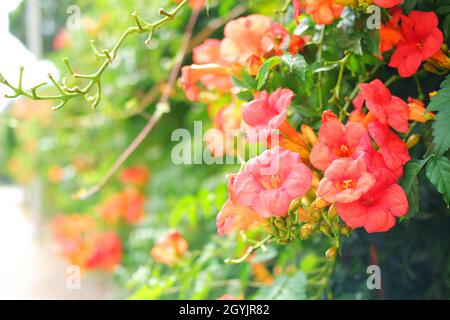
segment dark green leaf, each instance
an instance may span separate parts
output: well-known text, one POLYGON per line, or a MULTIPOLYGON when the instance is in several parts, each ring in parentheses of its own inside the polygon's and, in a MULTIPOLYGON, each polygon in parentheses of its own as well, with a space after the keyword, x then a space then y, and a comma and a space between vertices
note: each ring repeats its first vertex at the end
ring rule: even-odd
POLYGON ((255 299, 272 300, 303 300, 307 298, 306 289, 307 279, 305 275, 302 271, 297 271, 293 276, 282 275, 277 278, 273 284, 268 287, 263 288, 258 291, 256 295, 255 299))
POLYGON ((443 196, 444 199, 447 204, 450 204, 450 160, 444 156, 439 158, 432 158, 429 162, 427 166, 426 175, 430 181, 443 196))
POLYGON ((433 130, 433 137, 434 137, 433 141, 435 145, 434 149, 435 153, 439 156, 443 155, 450 147, 450 137, 449 133, 450 123, 450 102, 447 109, 439 112, 436 116, 435 121, 432 126, 433 130))
POLYGON ((431 100, 428 106, 427 110, 428 112, 433 111, 438 112, 432 127, 433 131, 432 135, 434 136, 433 142, 435 146, 434 150, 438 156, 443 155, 450 147, 450 137, 448 133, 449 132, 448 128, 450 127, 450 76, 447 76, 446 80, 442 81, 441 88, 435 96, 431 100))
POLYGON ((272 68, 282 63, 283 59, 282 61, 279 56, 275 56, 270 58, 263 63, 259 69, 257 77, 257 81, 258 81, 257 85, 257 89, 259 90, 265 85, 269 75, 272 68))
POLYGON ((450 74, 441 84, 441 88, 436 95, 432 97, 430 102, 427 108, 427 112, 438 111, 440 111, 446 109, 450 104, 450 74))
POLYGON ((444 5, 440 7, 439 7, 436 11, 437 14, 441 14, 445 15, 450 13, 450 5, 444 5))
POLYGON ((411 160, 405 165, 403 177, 400 179, 399 183, 402 187, 407 195, 409 206, 409 210, 407 214, 404 218, 410 218, 414 216, 418 212, 419 208, 419 186, 417 177, 420 171, 425 164, 427 160, 411 160))

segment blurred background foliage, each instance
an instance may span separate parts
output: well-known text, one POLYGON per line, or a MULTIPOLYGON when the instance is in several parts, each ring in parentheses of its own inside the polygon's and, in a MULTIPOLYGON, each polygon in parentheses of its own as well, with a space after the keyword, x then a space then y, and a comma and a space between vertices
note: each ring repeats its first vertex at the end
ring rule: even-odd
MULTIPOLYGON (((145 190, 145 217, 139 224, 120 232, 123 243, 122 263, 111 276, 121 290, 121 296, 142 299, 216 299, 225 294, 241 298, 288 299, 324 298, 347 299, 417 298, 446 298, 450 297, 449 211, 434 188, 421 176, 420 211, 411 219, 406 219, 388 233, 370 235, 358 229, 343 244, 342 256, 331 262, 325 259, 323 254, 329 246, 320 236, 285 246, 270 244, 266 252, 259 252, 248 261, 237 265, 225 265, 224 259, 237 256, 246 248, 239 237, 224 238, 216 236, 215 217, 227 197, 226 175, 239 169, 232 165, 174 165, 170 159, 172 149, 176 142, 170 142, 171 133, 178 128, 186 128, 193 134, 193 122, 200 119, 204 125, 211 123, 205 105, 186 101, 182 90, 176 89, 170 97, 171 113, 166 114, 123 167, 145 166, 151 174, 145 190), (189 250, 182 260, 170 267, 159 264, 152 259, 150 250, 161 235, 171 228, 177 229, 189 243, 189 250), (367 290, 367 265, 380 264, 383 277, 383 290, 367 290)), ((188 9, 182 15, 157 33, 149 46, 144 45, 145 36, 129 37, 119 55, 119 61, 103 76, 104 96, 100 107, 93 111, 84 100, 76 99, 59 112, 52 112, 49 104, 18 100, 1 117, 1 174, 4 179, 13 179, 26 187, 39 180, 43 199, 41 211, 44 216, 44 226, 57 214, 81 213, 96 216, 98 205, 112 194, 122 189, 122 183, 116 176, 95 195, 85 200, 73 200, 73 194, 96 183, 145 125, 155 106, 167 77, 174 65, 189 16, 188 9)), ((89 46, 89 39, 95 39, 99 48, 110 47, 127 26, 131 25, 130 13, 136 9, 148 21, 156 19, 159 7, 171 8, 174 3, 166 0, 76 0, 82 14, 82 29, 66 29, 67 7, 73 4, 74 0, 43 0, 43 36, 46 57, 56 64, 59 70, 65 70, 61 59, 66 56, 70 58, 76 70, 93 71, 98 65, 89 46)), ((293 30, 292 11, 281 12, 286 1, 239 1, 244 13, 266 13, 293 30)), ((330 29, 331 39, 324 54, 330 60, 339 58, 339 53, 353 45, 371 46, 365 42, 370 36, 359 32, 345 33, 330 29)), ((231 10, 237 6, 237 0, 211 1, 210 11, 203 11, 195 28, 194 36, 209 27, 212 19, 221 19, 225 22, 231 10)), ((25 8, 23 4, 11 16, 11 30, 20 40, 25 38, 25 8)), ((392 84, 391 90, 401 98, 417 97, 416 82, 412 79, 392 84)), ((349 63, 355 78, 378 63, 368 54, 349 63)), ((428 74, 422 77, 423 91, 429 92, 437 89, 442 77, 428 74)), ((308 105, 301 105, 292 116, 296 122, 306 118, 310 124, 320 115, 308 113, 308 105)), ((311 81, 309 90, 305 85, 295 87, 299 96, 309 97, 314 85, 311 81)), ((425 153, 424 146, 420 145, 411 151, 419 158, 425 153)), ((222 38, 223 28, 216 28, 209 37, 222 38)), ((331 73, 325 80, 331 89, 337 76, 331 73)), ((386 80, 394 73, 384 69, 378 75, 386 80)), ((408 7, 427 6, 416 1, 407 2, 408 7)), ((278 85, 275 75, 267 86, 278 85)), ((342 84, 349 88, 351 81, 342 84)))

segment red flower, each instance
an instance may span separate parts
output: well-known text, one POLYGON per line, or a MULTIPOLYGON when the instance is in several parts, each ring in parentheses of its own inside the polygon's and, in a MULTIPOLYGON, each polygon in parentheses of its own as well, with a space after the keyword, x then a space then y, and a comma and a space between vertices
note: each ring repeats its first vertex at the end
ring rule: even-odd
POLYGON ((302 10, 304 9, 306 13, 311 15, 314 21, 318 24, 325 24, 327 25, 332 24, 335 18, 339 18, 344 8, 342 5, 334 3, 333 0, 293 0, 294 8, 294 15, 297 21, 298 16, 300 15, 302 10))
POLYGON ((67 29, 61 29, 56 35, 53 41, 53 49, 56 51, 67 48, 71 46, 71 42, 70 35, 67 29))
POLYGON ((231 185, 229 186, 231 190, 230 195, 231 201, 235 204, 250 208, 263 218, 268 218, 274 216, 286 216, 291 202, 295 199, 304 195, 310 189, 312 177, 310 169, 302 163, 298 154, 276 146, 274 149, 267 150, 260 155, 249 160, 242 171, 233 180, 231 185))
POLYGON ((162 235, 150 252, 151 256, 159 263, 168 265, 172 265, 185 255, 188 249, 188 243, 181 235, 178 231, 174 230, 170 230, 163 235, 162 235))
POLYGON ((402 216, 406 214, 408 210, 408 203, 406 195, 403 189, 397 184, 393 184, 387 187, 370 191, 355 202, 347 203, 337 203, 336 207, 339 215, 346 224, 353 228, 364 227, 368 233, 378 232, 385 232, 392 228, 395 224, 395 217, 402 216))
POLYGON ((404 1, 402 0, 374 0, 373 2, 377 5, 383 8, 390 8, 400 4, 404 1))
POLYGON ((400 26, 399 25, 401 15, 402 17, 402 12, 400 8, 396 7, 390 10, 391 18, 387 24, 382 25, 380 31, 379 30, 380 40, 379 50, 381 54, 382 53, 390 50, 400 42, 403 38, 400 26))
POLYGON ((211 128, 206 131, 204 136, 204 140, 208 149, 210 150, 212 155, 216 157, 220 157, 226 154, 234 154, 235 150, 235 132, 240 128, 242 115, 240 109, 233 104, 223 107, 213 116, 213 120, 214 128, 211 128))
POLYGON ((329 202, 336 202, 349 203, 357 200, 364 194, 373 187, 375 183, 375 179, 371 174, 367 172, 367 168, 364 159, 359 158, 355 160, 349 159, 340 159, 333 161, 326 171, 324 177, 321 181, 318 188, 317 193, 319 197, 329 202))
POLYGON ((401 24, 403 39, 398 45, 391 58, 389 66, 397 68, 401 77, 409 77, 416 73, 422 61, 426 60, 439 51, 443 41, 443 34, 438 28, 438 18, 434 12, 415 11, 411 11, 409 15, 401 17, 402 24, 401 24))
POLYGON ((396 170, 400 168, 407 162, 411 159, 410 158, 405 142, 398 137, 395 133, 388 128, 388 126, 378 122, 373 122, 368 125, 369 134, 378 146, 379 152, 382 156, 387 167, 392 170, 396 170))
POLYGON ((292 34, 291 40, 289 46, 289 52, 293 55, 297 53, 302 51, 303 47, 306 43, 307 39, 306 37, 302 37, 294 34, 293 36, 292 34))
POLYGON ((149 176, 149 172, 147 168, 143 166, 133 166, 135 167, 130 167, 126 168, 121 172, 120 179, 123 183, 136 185, 139 186, 143 186, 147 183, 149 176))
MULTIPOLYGON (((217 231, 219 235, 226 235, 238 230, 246 230, 254 226, 259 225, 263 221, 261 217, 252 209, 248 207, 238 204, 234 203, 231 199, 228 199, 219 213, 216 218, 216 223, 217 231)), ((232 179, 229 181, 233 181, 233 177, 232 179)), ((234 196, 229 196, 231 198, 234 196)))
POLYGON ((242 114, 243 120, 252 128, 247 130, 250 141, 255 142, 259 137, 269 135, 276 129, 277 129, 285 122, 287 111, 291 103, 293 96, 292 90, 279 88, 274 92, 270 94, 265 91, 257 93, 254 100, 248 103, 242 110, 242 114))
POLYGON ((333 113, 325 112, 322 116, 322 127, 320 128, 318 137, 319 141, 312 149, 310 159, 314 167, 323 171, 327 169, 334 160, 340 158, 347 158, 351 157, 359 145, 361 137, 367 135, 365 127, 358 123, 349 123, 344 126, 336 117, 333 113))
POLYGON ((100 269, 111 271, 120 263, 122 254, 122 248, 121 239, 113 232, 97 232, 95 220, 91 216, 75 214, 68 216, 57 216, 52 223, 52 227, 55 239, 60 253, 72 264, 76 265, 85 270, 100 269))
POLYGON ((435 115, 432 113, 426 113, 426 109, 423 102, 417 99, 414 99, 410 97, 408 98, 409 114, 409 120, 424 123, 429 119, 433 117, 435 115), (426 115, 430 117, 428 119, 424 116, 426 115))
POLYGON ((114 194, 108 198, 99 206, 98 211, 101 217, 109 224, 115 224, 119 221, 123 221, 127 224, 138 224, 144 215, 145 197, 135 189, 128 189, 122 192, 114 194))
POLYGON ((373 82, 358 85, 361 91, 362 100, 359 96, 354 103, 359 104, 365 100, 366 105, 372 115, 380 122, 384 124, 389 124, 391 127, 400 132, 407 132, 408 130, 409 107, 403 100, 391 94, 389 90, 378 78, 372 81, 373 82))
POLYGON ((104 232, 106 233, 93 234, 92 239, 88 240, 91 241, 93 247, 87 260, 85 266, 86 269, 101 269, 109 271, 113 270, 116 266, 120 263, 122 255, 122 244, 120 238, 113 232, 104 232))
POLYGON ((367 171, 374 177, 376 181, 374 186, 372 187, 371 192, 383 188, 396 182, 403 174, 403 168, 402 166, 392 169, 387 166, 382 154, 374 149, 373 143, 369 136, 366 136, 361 139, 361 143, 357 153, 356 152, 355 157, 359 157, 364 159, 367 167, 367 171))
POLYGON ((280 46, 289 33, 279 24, 275 23, 268 17, 261 15, 253 14, 248 16, 238 18, 227 23, 224 30, 225 37, 221 44, 221 57, 226 61, 232 64, 236 64, 242 67, 246 67, 248 72, 255 76, 264 59, 274 55, 278 55, 282 54, 280 46))

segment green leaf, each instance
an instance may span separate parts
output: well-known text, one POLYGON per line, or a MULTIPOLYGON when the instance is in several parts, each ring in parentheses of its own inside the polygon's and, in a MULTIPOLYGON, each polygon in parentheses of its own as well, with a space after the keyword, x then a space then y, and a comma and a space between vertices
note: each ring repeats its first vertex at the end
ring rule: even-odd
POLYGON ((433 141, 435 145, 434 149, 435 153, 439 156, 443 155, 450 147, 450 137, 449 133, 450 123, 450 102, 446 110, 441 111, 437 114, 434 122, 432 126, 433 132, 433 137, 434 137, 433 141))
POLYGON ((303 75, 303 79, 304 79, 304 75, 306 71, 307 65, 307 64, 303 56, 299 54, 293 55, 289 54, 284 54, 281 58, 289 68, 289 71, 297 75, 303 75))
POLYGON ((241 100, 246 101, 251 101, 253 98, 253 92, 249 90, 243 90, 239 92, 235 95, 241 100))
POLYGON ((416 7, 418 0, 407 0, 409 1, 404 1, 403 6, 402 4, 405 13, 409 13, 411 11, 416 7))
POLYGON ((439 7, 436 11, 437 14, 441 14, 445 15, 450 13, 450 5, 446 5, 439 7))
POLYGON ((443 155, 450 147, 450 136, 448 133, 448 129, 450 126, 450 76, 446 76, 448 77, 441 83, 441 88, 435 96, 431 100, 427 108, 427 112, 436 111, 439 113, 436 116, 435 121, 432 126, 433 131, 432 134, 434 138, 433 142, 435 145, 434 149, 435 153, 439 156, 443 155))
POLYGON ((446 109, 450 104, 450 75, 446 77, 446 78, 441 84, 441 88, 436 95, 433 96, 427 108, 427 112, 437 111, 441 111, 446 109))
POLYGON ((270 58, 263 63, 259 69, 257 77, 257 89, 259 90, 265 85, 269 75, 272 68, 282 63, 283 59, 282 61, 279 56, 275 56, 270 58))
POLYGON ((254 77, 253 77, 246 72, 244 71, 241 72, 241 78, 233 76, 232 79, 233 83, 238 87, 246 89, 255 90, 256 88, 257 83, 254 77))
POLYGON ((277 278, 273 284, 268 287, 261 288, 256 294, 255 299, 266 300, 303 300, 307 298, 306 289, 307 279, 305 275, 302 271, 297 271, 293 276, 282 275, 277 278))
POLYGON ((450 38, 450 14, 446 16, 443 23, 443 27, 445 39, 446 43, 450 38))
POLYGON ((363 38, 363 44, 362 42, 363 47, 367 49, 368 52, 370 52, 375 55, 380 55, 379 48, 380 39, 378 30, 373 30, 375 31, 370 32, 369 31, 367 36, 363 38))
POLYGON ((336 63, 332 64, 326 66, 323 66, 313 70, 314 73, 326 72, 334 69, 340 65, 336 63))
POLYGON ((409 205, 409 209, 407 214, 404 219, 410 218, 416 215, 419 210, 419 185, 417 177, 420 171, 423 167, 426 164, 427 160, 411 160, 405 165, 403 177, 399 181, 400 186, 402 186, 407 196, 409 205))
POLYGON ((443 196, 444 199, 447 204, 450 204, 450 160, 444 156, 439 158, 432 158, 429 162, 427 166, 426 175, 430 181, 443 196))
POLYGON ((294 106, 293 108, 297 111, 303 116, 308 118, 312 118, 317 117, 317 111, 311 107, 301 106, 294 106))

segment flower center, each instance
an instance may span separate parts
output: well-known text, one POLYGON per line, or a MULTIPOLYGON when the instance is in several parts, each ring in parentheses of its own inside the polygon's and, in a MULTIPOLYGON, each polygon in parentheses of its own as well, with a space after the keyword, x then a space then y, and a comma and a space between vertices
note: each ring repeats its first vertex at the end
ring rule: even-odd
POLYGON ((272 175, 270 176, 265 176, 261 177, 260 182, 262 186, 266 189, 275 189, 281 186, 281 178, 277 175, 272 175))
POLYGON ((335 184, 338 190, 352 189, 355 187, 356 183, 353 179, 347 179, 345 180, 337 181, 335 184))
POLYGON ((343 144, 337 150, 336 155, 340 157, 346 158, 351 156, 352 155, 352 151, 347 145, 343 144))

